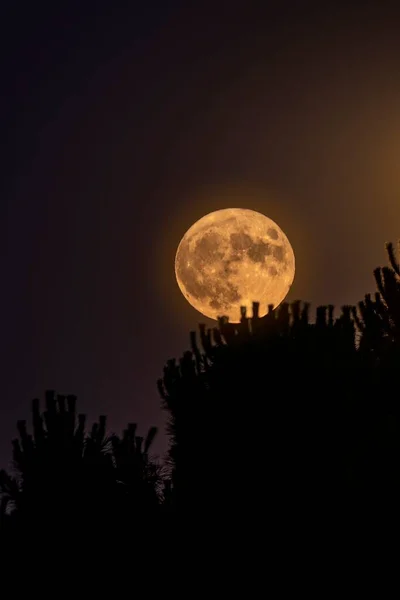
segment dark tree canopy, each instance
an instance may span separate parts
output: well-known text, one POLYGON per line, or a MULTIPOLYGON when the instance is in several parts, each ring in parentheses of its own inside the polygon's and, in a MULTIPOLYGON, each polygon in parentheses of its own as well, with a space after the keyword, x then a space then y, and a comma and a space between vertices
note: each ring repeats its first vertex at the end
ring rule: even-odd
POLYGON ((121 436, 109 435, 104 415, 87 431, 85 416, 76 412, 76 397, 46 392, 44 413, 40 411, 38 399, 32 402, 31 428, 23 420, 17 423, 19 437, 13 441, 14 475, 0 472, 1 510, 0 539, 6 547, 23 546, 26 540, 45 541, 49 544, 77 543, 83 537, 93 546, 108 542, 116 553, 126 545, 137 549, 170 541, 169 557, 175 556, 173 548, 184 549, 201 542, 211 544, 207 551, 218 556, 221 540, 233 548, 252 546, 251 535, 281 538, 301 530, 304 538, 313 530, 326 532, 357 518, 387 517, 396 513, 400 498, 400 414, 398 394, 400 347, 400 268, 392 245, 388 243, 389 266, 374 270, 378 290, 373 296, 369 294, 355 307, 343 306, 337 315, 332 305, 318 307, 312 320, 308 303, 283 304, 260 319, 256 302, 250 318, 243 309, 240 324, 230 324, 223 316, 212 330, 200 324, 198 334, 190 333, 191 348, 179 360, 169 359, 158 385, 164 409, 169 413, 170 452, 163 464, 149 454, 157 430, 151 427, 145 439, 137 435, 135 424, 129 424, 121 436))
POLYGON ((179 361, 169 360, 158 386, 170 417, 169 428, 171 439, 170 458, 173 465, 172 483, 175 506, 180 510, 223 512, 228 505, 237 515, 246 512, 268 522, 271 513, 306 515, 315 520, 328 511, 350 510, 352 506, 368 506, 379 497, 395 504, 399 496, 399 406, 394 391, 398 386, 400 281, 399 266, 390 243, 388 249, 391 266, 374 271, 379 290, 372 299, 368 294, 357 307, 343 306, 340 315, 334 316, 334 306, 318 306, 313 322, 309 317, 309 305, 298 302, 282 305, 262 318, 258 318, 258 303, 253 304, 253 316, 249 319, 243 310, 240 324, 231 324, 221 317, 217 328, 210 330, 200 325, 200 348, 195 333, 191 334, 191 351, 187 351, 179 361))
POLYGON ((56 396, 52 390, 46 393, 46 410, 41 414, 37 398, 32 403, 32 433, 28 432, 26 421, 18 421, 19 439, 13 440, 13 459, 15 475, 11 476, 4 471, 0 471, 0 488, 2 492, 2 533, 10 543, 20 544, 21 539, 40 541, 41 548, 60 545, 66 548, 82 536, 101 545, 115 537, 115 532, 139 530, 135 515, 141 514, 142 524, 151 523, 156 518, 162 495, 162 469, 148 454, 157 429, 151 428, 145 440, 136 434, 136 424, 129 424, 121 438, 116 435, 106 436, 106 417, 102 416, 87 432, 85 415, 76 413, 76 396, 56 396))

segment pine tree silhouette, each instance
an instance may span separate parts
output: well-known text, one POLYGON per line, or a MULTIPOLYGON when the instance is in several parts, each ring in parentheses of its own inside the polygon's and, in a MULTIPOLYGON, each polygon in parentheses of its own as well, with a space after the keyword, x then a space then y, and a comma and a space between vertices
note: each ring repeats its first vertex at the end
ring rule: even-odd
POLYGON ((310 497, 312 488, 331 486, 334 466, 336 479, 346 477, 336 464, 343 451, 333 433, 337 407, 334 403, 337 397, 351 382, 352 373, 349 364, 356 359, 355 330, 349 307, 345 307, 339 318, 333 319, 333 307, 318 307, 316 322, 310 324, 308 316, 309 306, 297 302, 291 306, 284 304, 275 311, 270 310, 266 317, 258 318, 258 304, 254 305, 252 319, 247 319, 243 309, 241 324, 231 324, 222 317, 217 328, 208 331, 200 325, 201 350, 197 345, 195 333, 191 334, 192 350, 185 353, 178 364, 173 359, 167 363, 163 379, 158 382, 159 390, 170 416, 169 429, 172 438, 170 456, 174 466, 172 483, 177 506, 208 506, 210 510, 232 503, 232 485, 235 490, 236 502, 243 507, 250 497, 252 505, 265 503, 266 484, 269 480, 268 501, 283 505, 300 489, 304 490, 306 479, 310 497), (317 439, 320 451, 323 444, 325 465, 321 465, 314 448, 317 439), (239 473, 244 475, 246 481, 241 481, 239 473), (337 445, 330 448, 328 441, 337 445), (329 476, 322 475, 328 468, 329 476))
POLYGON ((86 553, 110 547, 115 555, 128 545, 143 560, 161 539, 167 539, 181 554, 169 553, 177 565, 188 551, 203 543, 217 557, 231 545, 231 552, 255 546, 251 536, 257 535, 261 541, 289 536, 304 539, 313 531, 332 532, 338 524, 395 516, 400 498, 400 411, 397 395, 400 358, 400 267, 391 244, 387 245, 390 266, 374 270, 378 291, 373 295, 367 294, 357 306, 343 306, 337 316, 332 305, 318 307, 312 320, 309 303, 284 303, 260 318, 258 302, 254 302, 251 318, 242 307, 240 322, 233 324, 221 316, 216 327, 207 329, 204 324, 190 334, 190 349, 179 359, 168 360, 158 387, 169 421, 170 448, 168 464, 162 465, 149 454, 157 429, 152 427, 145 438, 137 435, 137 424, 129 424, 120 436, 108 435, 105 415, 86 432, 86 416, 76 413, 76 397, 46 392, 45 411, 41 413, 37 398, 32 404, 32 434, 23 420, 17 423, 19 438, 13 441, 14 475, 0 471, 0 536, 10 556, 25 549, 32 556, 31 547, 60 548, 63 544, 86 553))
POLYGON ((317 307, 314 322, 309 321, 309 304, 283 304, 274 311, 272 305, 265 317, 259 317, 258 303, 254 303, 252 318, 247 318, 245 309, 241 308, 241 322, 235 325, 222 317, 215 329, 199 326, 200 348, 194 331, 190 335, 191 350, 184 353, 179 362, 174 359, 168 361, 158 385, 164 408, 169 412, 170 458, 172 465, 171 495, 175 509, 222 514, 224 507, 243 517, 261 512, 278 514, 315 515, 350 512, 363 504, 370 507, 377 497, 377 488, 386 497, 399 498, 399 432, 398 404, 393 393, 397 385, 399 358, 400 270, 390 243, 388 251, 391 268, 384 267, 375 271, 378 290, 373 299, 368 293, 358 307, 344 306, 339 316, 335 318, 333 305, 317 307))
POLYGON ((32 434, 28 433, 26 421, 18 421, 19 439, 13 440, 13 459, 16 476, 11 476, 4 471, 0 471, 0 490, 2 498, 3 530, 20 542, 24 539, 41 539, 43 544, 68 545, 85 531, 92 544, 97 540, 104 542, 117 531, 129 531, 129 526, 138 533, 137 523, 142 521, 145 513, 155 513, 161 504, 162 475, 160 468, 149 455, 149 450, 156 433, 155 427, 150 430, 145 441, 135 434, 136 426, 129 425, 122 438, 106 435, 106 416, 101 416, 87 434, 85 430, 86 416, 76 413, 76 396, 56 396, 52 390, 46 393, 46 409, 41 415, 37 398, 32 403, 32 434))

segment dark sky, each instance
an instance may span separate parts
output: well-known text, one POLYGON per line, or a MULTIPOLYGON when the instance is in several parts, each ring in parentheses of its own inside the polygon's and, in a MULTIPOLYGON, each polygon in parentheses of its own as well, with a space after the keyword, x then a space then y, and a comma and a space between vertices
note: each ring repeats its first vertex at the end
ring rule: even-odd
POLYGON ((105 412, 111 428, 118 431, 129 421, 138 421, 142 432, 151 424, 163 425, 156 385, 166 359, 180 355, 188 345, 188 335, 201 319, 185 300, 175 282, 173 260, 180 238, 192 223, 211 210, 232 206, 256 209, 270 216, 285 230, 295 250, 297 265, 296 278, 288 299, 300 298, 314 303, 355 303, 374 288, 372 269, 385 261, 384 242, 400 238, 399 158, 400 146, 400 17, 395 2, 237 2, 174 1, 132 2, 14 2, 1 5, 1 70, 0 129, 4 154, 1 177, 1 319, 0 458, 7 460, 17 418, 29 418, 29 401, 48 388, 79 395, 79 410, 88 412, 91 420, 105 412))

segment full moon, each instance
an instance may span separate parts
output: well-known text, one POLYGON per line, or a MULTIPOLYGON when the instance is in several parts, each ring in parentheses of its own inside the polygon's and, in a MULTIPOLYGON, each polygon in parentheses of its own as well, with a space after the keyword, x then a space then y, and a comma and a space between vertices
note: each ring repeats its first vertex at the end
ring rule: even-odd
POLYGON ((292 247, 287 237, 278 225, 265 215, 249 209, 232 208, 215 211, 206 215, 192 225, 182 238, 177 250, 175 260, 175 272, 178 285, 184 296, 193 307, 208 318, 216 319, 221 316, 227 316, 230 322, 240 322, 240 307, 244 305, 249 313, 255 300, 260 303, 259 316, 265 315, 270 303, 276 308, 285 298, 293 281, 295 272, 295 259, 292 247))

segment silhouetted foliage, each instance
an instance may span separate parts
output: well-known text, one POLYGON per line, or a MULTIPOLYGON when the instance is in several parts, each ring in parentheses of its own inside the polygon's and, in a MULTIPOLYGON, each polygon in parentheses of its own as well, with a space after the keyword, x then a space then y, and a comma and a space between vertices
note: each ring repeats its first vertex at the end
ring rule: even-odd
POLYGON ((160 503, 160 491, 162 483, 161 468, 151 458, 148 453, 157 431, 154 427, 149 432, 143 445, 143 438, 136 435, 136 425, 129 424, 121 439, 115 435, 108 437, 106 433, 106 416, 101 416, 98 423, 94 423, 88 433, 85 429, 86 417, 82 414, 76 415, 76 396, 57 396, 50 390, 46 394, 46 409, 41 415, 37 398, 32 403, 32 433, 28 433, 26 421, 18 421, 19 439, 13 440, 13 458, 15 477, 11 476, 4 471, 0 471, 0 488, 2 497, 3 519, 11 535, 18 536, 39 537, 49 543, 57 539, 71 540, 84 531, 90 536, 105 539, 109 532, 128 525, 131 516, 140 513, 144 515, 157 509, 160 503))
POLYGON ((293 515, 296 519, 317 522, 324 515, 333 515, 370 506, 381 496, 394 504, 400 499, 399 440, 399 419, 398 402, 393 393, 399 373, 400 309, 399 266, 389 243, 388 250, 391 267, 375 270, 378 291, 373 300, 369 294, 357 307, 344 306, 339 316, 335 317, 333 306, 318 306, 314 321, 309 321, 309 304, 283 304, 260 319, 258 302, 253 304, 253 316, 249 319, 242 307, 240 324, 232 324, 222 317, 216 328, 199 327, 200 348, 195 332, 191 332, 191 351, 186 351, 180 361, 169 360, 157 385, 169 415, 169 429, 171 439, 170 458, 173 465, 172 495, 176 509, 223 511, 223 507, 238 516, 257 514, 258 524, 262 515, 293 515))
POLYGON ((108 541, 115 548, 121 540, 134 540, 135 548, 142 548, 143 540, 154 543, 154 532, 165 536, 169 526, 169 535, 185 549, 184 539, 208 542, 212 537, 213 551, 218 554, 218 540, 224 535, 226 540, 276 530, 278 538, 302 528, 304 534, 354 520, 396 512, 400 497, 400 413, 397 395, 400 354, 400 267, 391 244, 387 245, 390 266, 374 270, 378 291, 372 296, 368 293, 357 306, 343 306, 337 316, 332 305, 318 307, 312 321, 309 303, 284 303, 261 318, 255 301, 251 318, 242 307, 240 323, 233 324, 221 316, 216 327, 207 329, 204 324, 190 334, 190 348, 180 359, 169 359, 157 387, 169 416, 170 453, 164 466, 148 455, 157 430, 152 427, 145 438, 138 436, 136 424, 128 424, 121 437, 106 434, 106 418, 102 415, 87 433, 85 416, 76 413, 76 398, 47 392, 45 412, 40 412, 38 399, 32 402, 32 434, 23 420, 17 423, 19 438, 13 441, 14 475, 0 471, 0 520, 2 540, 44 539, 49 545, 62 538, 75 542, 85 534, 92 544, 108 541))

